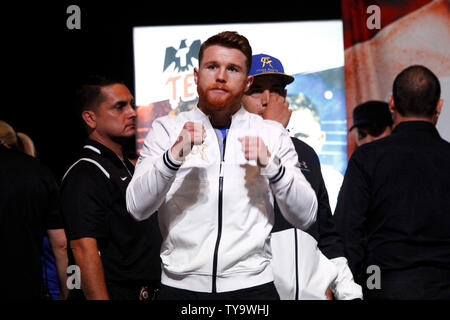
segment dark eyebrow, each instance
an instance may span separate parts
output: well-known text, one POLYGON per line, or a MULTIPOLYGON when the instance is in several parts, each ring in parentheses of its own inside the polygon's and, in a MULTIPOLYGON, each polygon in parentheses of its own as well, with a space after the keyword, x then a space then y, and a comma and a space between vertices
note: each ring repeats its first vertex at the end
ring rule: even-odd
POLYGON ((130 98, 129 99, 117 100, 114 104, 114 106, 124 106, 128 104, 129 102, 132 106, 135 102, 134 96, 130 96, 130 98))
POLYGON ((128 103, 128 101, 124 100, 120 100, 114 103, 114 107, 123 107, 127 105, 128 103))
POLYGON ((209 61, 206 61, 202 64, 206 66, 211 65, 216 65, 218 64, 217 61, 213 60, 209 61))
POLYGON ((244 68, 240 66, 232 63, 226 66, 229 67, 233 67, 239 70, 241 70, 244 68))

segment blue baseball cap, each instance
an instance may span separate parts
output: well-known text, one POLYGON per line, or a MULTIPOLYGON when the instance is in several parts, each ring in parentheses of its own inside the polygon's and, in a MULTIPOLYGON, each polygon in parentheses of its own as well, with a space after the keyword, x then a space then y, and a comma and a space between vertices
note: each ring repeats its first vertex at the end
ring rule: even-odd
POLYGON ((252 64, 249 73, 250 76, 273 75, 280 77, 286 84, 288 84, 294 81, 294 77, 291 76, 284 73, 284 69, 282 64, 280 60, 272 56, 265 54, 258 54, 252 56, 252 64))

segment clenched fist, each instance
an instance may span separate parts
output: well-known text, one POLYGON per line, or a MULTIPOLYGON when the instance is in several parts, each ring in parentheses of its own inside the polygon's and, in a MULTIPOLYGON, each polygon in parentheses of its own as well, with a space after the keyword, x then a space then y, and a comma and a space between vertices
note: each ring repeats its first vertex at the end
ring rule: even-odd
POLYGON ((265 109, 262 116, 266 120, 272 120, 276 121, 280 123, 286 128, 288 124, 292 113, 292 111, 289 107, 289 103, 286 101, 284 96, 273 94, 271 94, 269 100, 265 109))
POLYGON ((200 123, 190 122, 186 122, 184 125, 182 130, 173 146, 171 148, 171 154, 174 159, 178 161, 183 161, 186 156, 190 153, 194 145, 201 145, 204 141, 206 137, 206 131, 204 126, 200 123))
POLYGON ((256 160, 258 167, 266 167, 269 161, 271 154, 266 146, 263 141, 262 138, 253 136, 246 136, 241 138, 238 138, 238 140, 242 145, 242 150, 247 160, 256 160))

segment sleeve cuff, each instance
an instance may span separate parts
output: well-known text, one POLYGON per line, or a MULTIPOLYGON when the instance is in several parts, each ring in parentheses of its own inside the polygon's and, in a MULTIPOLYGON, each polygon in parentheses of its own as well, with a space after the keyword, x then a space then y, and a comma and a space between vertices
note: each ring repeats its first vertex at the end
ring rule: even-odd
POLYGON ((174 171, 176 171, 179 169, 183 162, 173 159, 169 148, 169 150, 166 151, 163 156, 164 164, 170 169, 174 171))
POLYGON ((260 170, 260 174, 267 177, 268 178, 270 183, 275 183, 282 179, 285 173, 285 167, 282 165, 276 163, 274 159, 271 159, 269 163, 265 168, 261 168, 260 170))

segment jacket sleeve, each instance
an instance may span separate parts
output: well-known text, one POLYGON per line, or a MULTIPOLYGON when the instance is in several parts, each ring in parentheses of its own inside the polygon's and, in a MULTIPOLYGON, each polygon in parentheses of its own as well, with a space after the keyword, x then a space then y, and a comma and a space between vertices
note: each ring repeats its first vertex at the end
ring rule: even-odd
POLYGON ((334 218, 331 211, 328 194, 321 170, 321 167, 319 159, 313 149, 303 143, 300 143, 298 139, 294 138, 292 140, 296 149, 300 161, 307 159, 308 164, 310 171, 304 174, 306 178, 316 193, 318 204, 317 218, 316 221, 306 232, 316 239, 319 248, 324 255, 329 259, 331 259, 344 256, 343 249, 343 244, 336 229, 334 218))
POLYGON ((271 150, 271 158, 268 165, 260 170, 261 175, 266 176, 269 180, 272 191, 282 214, 286 220, 294 226, 302 230, 307 229, 316 220, 317 210, 317 198, 315 193, 311 186, 302 173, 298 161, 298 157, 293 144, 286 130, 282 128, 274 150, 271 150))
POLYGON ((353 275, 348 265, 346 257, 339 257, 331 259, 337 270, 337 278, 333 282, 331 286, 332 291, 337 300, 346 300, 363 299, 362 288, 360 285, 356 284, 354 280, 353 275))
POLYGON ((152 128, 146 138, 137 163, 133 177, 127 188, 126 195, 126 199, 127 209, 134 219, 140 221, 146 219, 156 212, 163 201, 174 180, 177 171, 182 163, 174 160, 171 156, 170 151, 171 143, 168 130, 175 129, 165 127, 159 119, 155 119, 153 123, 152 128))

